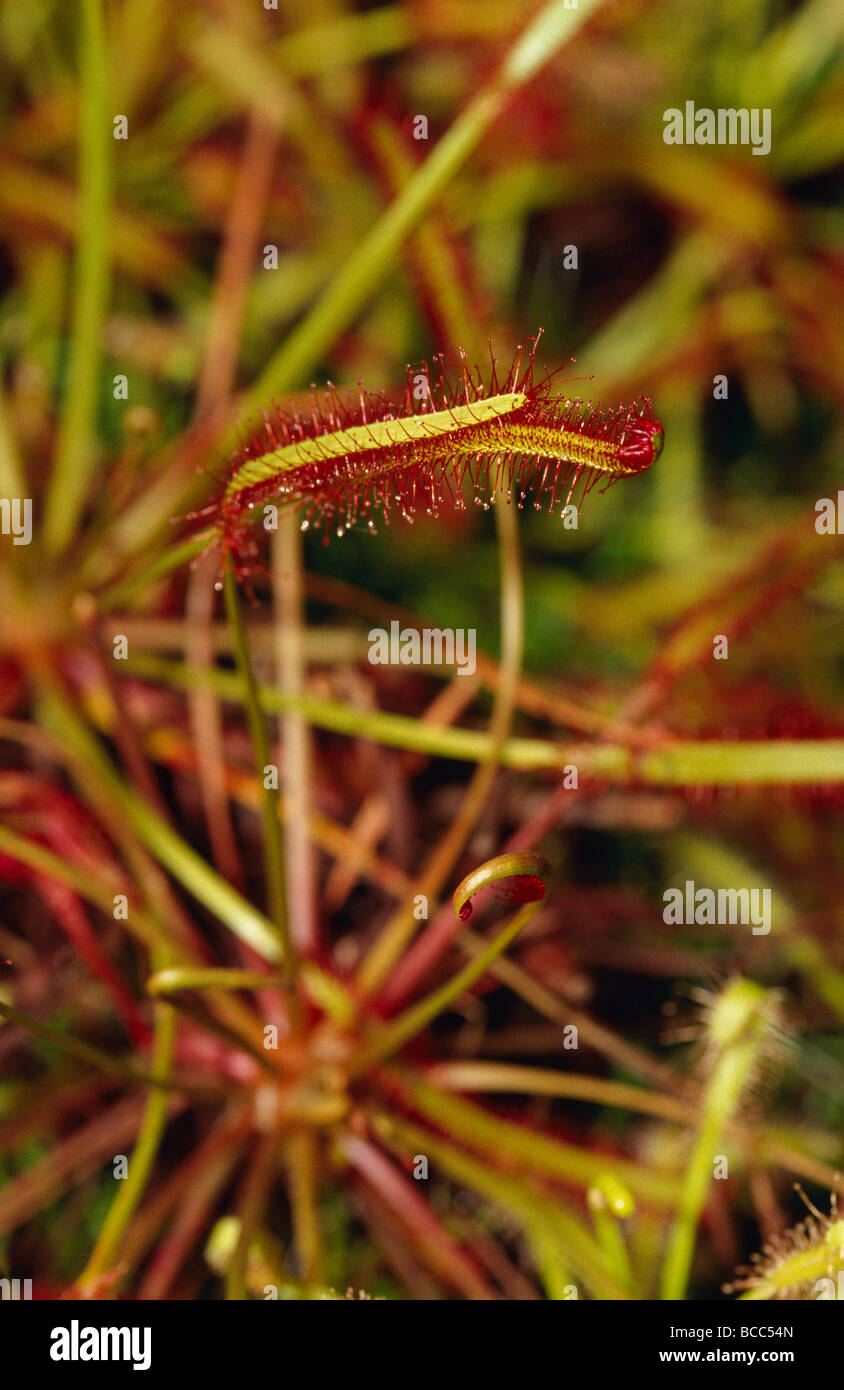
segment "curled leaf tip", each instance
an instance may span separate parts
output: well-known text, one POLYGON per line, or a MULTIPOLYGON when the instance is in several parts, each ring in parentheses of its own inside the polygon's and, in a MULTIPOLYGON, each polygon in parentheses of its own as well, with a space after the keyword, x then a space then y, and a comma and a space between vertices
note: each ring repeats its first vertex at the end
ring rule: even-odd
POLYGON ((498 897, 514 903, 540 902, 545 896, 548 882, 552 875, 551 866, 543 855, 530 851, 506 853, 487 861, 467 875, 454 892, 453 903, 455 913, 463 921, 467 921, 473 912, 471 899, 481 888, 491 886, 498 897))

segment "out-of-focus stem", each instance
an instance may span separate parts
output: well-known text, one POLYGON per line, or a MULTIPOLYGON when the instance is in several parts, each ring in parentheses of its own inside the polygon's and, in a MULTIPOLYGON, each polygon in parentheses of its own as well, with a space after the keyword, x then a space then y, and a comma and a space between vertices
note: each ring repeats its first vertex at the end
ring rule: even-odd
POLYGON ((77 236, 76 281, 68 374, 68 389, 63 407, 53 470, 47 490, 43 529, 43 544, 53 555, 64 548, 75 532, 95 462, 95 417, 98 388, 101 340, 109 288, 109 251, 110 219, 108 213, 112 129, 108 103, 108 64, 104 13, 101 0, 81 0, 81 56, 80 208, 77 236))
MULTIPOLYGON (((624 784, 637 782, 656 786, 783 785, 834 784, 844 781, 844 739, 818 739, 738 741, 673 739, 645 751, 617 742, 558 743, 550 740, 520 737, 507 739, 500 749, 501 764, 526 771, 539 770, 559 771, 573 763, 580 774, 624 784)), ((400 748, 463 761, 481 761, 489 757, 493 739, 487 731, 433 726, 404 716, 378 711, 370 713, 317 697, 285 695, 270 687, 259 687, 261 708, 271 713, 284 709, 298 709, 315 726, 400 748)), ((244 686, 237 674, 220 670, 201 673, 180 663, 145 655, 130 658, 120 665, 129 672, 179 689, 206 680, 225 698, 238 703, 244 699, 244 686)))
MULTIPOLYGON (((443 885, 464 847, 485 805, 501 760, 501 755, 511 726, 521 666, 524 635, 523 588, 516 511, 509 494, 499 498, 496 514, 500 568, 500 605, 501 651, 500 680, 497 688, 484 757, 473 776, 456 816, 421 875, 417 891, 430 899, 438 897, 443 885)), ((357 983, 365 993, 374 993, 400 957, 418 924, 413 912, 413 899, 409 898, 387 923, 358 972, 357 983)))
POLYGON ((258 1141, 251 1166, 244 1182, 239 1205, 240 1224, 237 1239, 226 1270, 225 1284, 227 1300, 242 1300, 246 1298, 246 1272, 250 1244, 261 1223, 268 1199, 277 1164, 278 1137, 275 1133, 265 1135, 258 1141))
POLYGON ((303 1129, 292 1132, 287 1142, 287 1154, 293 1229, 299 1276, 307 1284, 320 1283, 324 1277, 324 1258, 322 1236, 319 1219, 316 1173, 317 1151, 316 1135, 310 1130, 303 1129))
POLYGON ((39 702, 39 716, 42 723, 73 751, 72 769, 85 766, 88 775, 93 774, 117 804, 146 849, 189 891, 237 935, 250 944, 269 961, 276 962, 282 958, 283 950, 277 930, 267 918, 232 888, 119 776, 96 737, 55 686, 43 692, 39 702))
POLYGON ((483 138, 513 92, 532 78, 562 44, 574 36, 596 7, 599 0, 581 0, 576 10, 561 0, 551 0, 533 18, 512 47, 499 70, 462 111, 428 157, 343 266, 309 315, 291 334, 247 397, 246 410, 261 409, 274 393, 296 388, 383 279, 384 273, 404 241, 439 194, 483 138))
POLYGON ((244 688, 246 712, 255 754, 257 776, 264 789, 261 819, 266 886, 270 917, 276 927, 288 970, 293 970, 293 957, 287 920, 283 836, 279 812, 279 788, 268 783, 268 770, 271 765, 270 746, 265 716, 259 702, 257 688, 247 646, 234 575, 228 567, 223 578, 227 612, 233 636, 235 658, 244 688))
MULTIPOLYGON (((279 741, 282 751, 282 782, 285 794, 285 844, 290 934, 296 951, 311 954, 316 947, 315 892, 314 862, 310 825, 310 728, 301 713, 291 710, 279 717, 279 741)), ((297 696, 303 694, 305 682, 305 662, 303 644, 304 611, 301 536, 296 516, 282 513, 273 548, 273 584, 276 615, 276 664, 279 690, 297 696)))
POLYGON ((26 494, 26 486, 22 461, 17 452, 7 416, 4 392, 0 389, 0 496, 9 498, 18 497, 23 498, 26 494))
MULTIPOLYGON (((137 1140, 128 1164, 128 1176, 120 1182, 115 1200, 110 1208, 90 1258, 78 1281, 80 1291, 113 1266, 118 1255, 122 1237, 140 1202, 150 1176, 166 1125, 168 1102, 166 1091, 157 1088, 149 1096, 137 1140)), ((167 1004, 156 1004, 155 1039, 152 1074, 163 1083, 169 1079, 174 1056, 177 1021, 174 1010, 167 1004)))
POLYGON ((395 1052, 431 1022, 484 974, 492 963, 509 945, 533 917, 541 904, 531 902, 521 909, 501 932, 461 970, 443 985, 410 1007, 380 1031, 371 1043, 353 1058, 353 1071, 361 1070, 395 1052))
POLYGON ((715 1005, 710 1031, 721 1049, 704 1092, 701 1124, 688 1162, 676 1219, 670 1235, 661 1278, 661 1297, 667 1300, 683 1300, 691 1267, 698 1224, 713 1176, 713 1165, 728 1122, 736 1107, 757 1061, 768 1020, 766 1008, 767 996, 762 988, 747 980, 737 979, 728 984, 715 1005))

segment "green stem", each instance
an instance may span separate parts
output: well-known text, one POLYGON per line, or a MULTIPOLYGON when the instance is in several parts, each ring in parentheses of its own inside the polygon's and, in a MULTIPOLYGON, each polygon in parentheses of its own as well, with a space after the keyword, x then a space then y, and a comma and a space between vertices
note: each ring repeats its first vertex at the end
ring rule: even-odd
POLYGON ((537 1221, 525 1227, 530 1244, 533 1259, 548 1301, 569 1301, 572 1297, 573 1279, 560 1244, 541 1222, 537 1221))
MULTIPOLYGON (((285 861, 290 938, 296 950, 312 955, 318 948, 316 909, 317 892, 311 822, 311 730, 300 714, 289 713, 278 720, 278 739, 282 757, 285 816, 285 861)), ((282 513, 273 546, 273 589, 275 624, 275 675, 279 689, 295 695, 303 695, 306 685, 304 577, 301 533, 295 515, 282 513)))
MULTIPOLYGON (((607 1156, 554 1139, 503 1119, 483 1108, 456 1096, 448 1094, 403 1070, 392 1069, 390 1080, 413 1108, 440 1128, 487 1158, 493 1158, 521 1170, 527 1169, 550 1178, 589 1187, 607 1171, 607 1156)), ((613 1156, 613 1171, 617 1179, 642 1198, 662 1207, 677 1201, 679 1186, 675 1175, 613 1156)))
POLYGON ((110 273, 108 244, 109 230, 110 143, 113 134, 108 106, 108 67, 104 15, 101 0, 81 0, 81 74, 80 207, 77 240, 77 275, 69 356, 67 393, 63 406, 55 460, 46 495, 43 534, 45 547, 53 555, 63 549, 74 535, 96 459, 96 432, 95 419, 102 333, 108 297, 110 273))
POLYGON ((324 1242, 320 1223, 317 1176, 317 1139, 312 1129, 299 1129, 292 1132, 287 1141, 286 1152, 292 1220, 298 1272, 301 1279, 308 1285, 320 1283, 324 1277, 324 1242))
POLYGON ((244 413, 262 409, 273 394, 294 389, 304 379, 362 307, 371 293, 383 282, 385 271, 414 227, 483 138, 513 92, 529 80, 582 25, 600 0, 581 0, 577 9, 569 7, 564 0, 550 0, 528 25, 511 50, 494 79, 469 102, 425 161, 337 274, 307 318, 296 328, 245 399, 244 413))
POLYGON ((227 614, 232 633, 235 659, 244 691, 246 713, 254 750, 257 776, 264 793, 261 808, 263 856, 270 918, 275 925, 285 961, 291 973, 296 969, 288 927, 286 907, 283 835, 279 811, 279 793, 277 787, 267 786, 267 774, 271 764, 271 758, 268 731, 248 650, 233 571, 227 565, 223 580, 227 614))
POLYGON ((432 1156, 438 1165, 456 1181, 474 1189, 496 1205, 513 1214, 533 1241, 541 1230, 543 1240, 549 1243, 546 1255, 552 1251, 563 1256, 594 1294, 608 1299, 621 1300, 630 1296, 616 1282, 608 1270, 602 1252, 588 1230, 556 1200, 483 1162, 466 1153, 418 1124, 380 1114, 372 1117, 374 1128, 387 1143, 400 1143, 403 1149, 432 1156))
POLYGON ((633 1296, 635 1287, 629 1255, 620 1222, 622 1218, 632 1215, 636 1203, 627 1189, 617 1181, 612 1171, 608 1171, 588 1190, 587 1199, 592 1215, 596 1238, 603 1252, 609 1269, 620 1286, 633 1296))
POLYGON ((619 1224, 613 1215, 605 1210, 595 1210, 593 1214, 593 1223, 597 1242, 603 1253, 609 1269, 620 1286, 632 1293, 633 1281, 628 1252, 619 1224))
MULTIPOLYGON (((500 763, 517 769, 558 771, 573 763, 580 775, 606 779, 620 784, 638 782, 661 786, 778 785, 835 784, 844 781, 844 739, 748 741, 678 740, 644 752, 621 743, 562 744, 543 739, 510 738, 501 746, 500 763)), ((407 717, 384 712, 365 713, 330 700, 287 694, 267 685, 257 687, 261 707, 270 714, 296 709, 314 726, 403 749, 457 760, 480 762, 488 758, 494 741, 486 731, 433 727, 407 717)), ((224 699, 237 703, 244 701, 244 685, 238 674, 220 670, 205 671, 154 656, 140 655, 121 663, 125 671, 181 690, 206 683, 224 699)))
POLYGON ((14 1008, 0 1000, 0 1017, 25 1029, 33 1035, 53 1046, 63 1054, 106 1074, 113 1073, 134 1082, 166 1089, 173 1089, 170 1082, 157 1076, 156 1072, 148 1073, 144 1069, 51 1027, 14 1008))
POLYGON ((11 498, 17 497, 22 498, 26 495, 26 485, 23 466, 19 456, 8 420, 4 393, 0 389, 0 496, 11 498))
MULTIPOLYGON (((500 573, 499 600, 501 643, 500 679, 497 685, 485 750, 452 824, 426 865, 417 890, 429 899, 437 899, 447 878, 465 846, 488 799, 512 725, 523 652, 524 617, 523 586, 515 509, 509 496, 495 509, 500 573)), ((358 986, 366 993, 374 993, 399 959, 418 926, 410 900, 402 903, 376 939, 374 947, 365 957, 357 977, 358 986)))
POLYGON ((92 769, 111 795, 118 801, 126 818, 148 851, 211 913, 270 962, 277 963, 283 958, 276 927, 234 889, 194 850, 131 788, 118 775, 98 740, 55 688, 41 697, 39 723, 50 729, 92 769))
POLYGON ((353 1060, 353 1072, 357 1073, 397 1051, 474 984, 531 920, 541 903, 530 903, 521 909, 505 928, 471 961, 446 983, 410 1007, 382 1029, 368 1047, 364 1048, 353 1060))
POLYGON ((648 1114, 681 1126, 695 1122, 697 1115, 697 1108, 688 1102, 640 1087, 582 1074, 559 1072, 542 1068, 480 1060, 440 1062, 425 1073, 433 1083, 448 1091, 518 1093, 576 1099, 603 1106, 617 1107, 637 1113, 648 1114))
POLYGON ((198 536, 192 536, 155 559, 149 565, 109 587, 96 597, 96 605, 98 613, 105 613, 123 605, 125 601, 139 591, 145 590, 150 584, 180 568, 198 556, 208 545, 211 538, 211 532, 204 532, 198 536))
POLYGON ((227 1300, 243 1300, 247 1299, 246 1274, 251 1244, 260 1227, 270 1193, 277 1164, 278 1140, 276 1134, 265 1134, 257 1142, 252 1163, 246 1175, 238 1206, 238 1235, 225 1274, 225 1296, 227 1300))
POLYGON ((703 1095, 701 1125, 688 1162, 676 1218, 670 1236, 662 1272, 661 1297, 665 1300, 684 1299, 693 1256, 698 1224, 713 1177, 713 1165, 726 1128, 757 1062, 768 1021, 766 991, 748 980, 736 979, 726 986, 713 1011, 712 1033, 723 1025, 725 1029, 722 1048, 703 1095))
POLYGON ((128 1164, 128 1176, 121 1182, 88 1262, 78 1282, 81 1289, 113 1266, 125 1231, 141 1200, 156 1158, 167 1121, 168 1101, 166 1091, 160 1088, 170 1077, 174 1057, 177 1020, 174 1010, 168 1005, 156 1005, 155 1039, 152 1070, 159 1086, 149 1096, 137 1140, 128 1164))
POLYGON ((258 989, 276 983, 272 974, 235 968, 200 967, 169 967, 157 971, 146 980, 146 993, 158 996, 182 990, 231 989, 258 989))

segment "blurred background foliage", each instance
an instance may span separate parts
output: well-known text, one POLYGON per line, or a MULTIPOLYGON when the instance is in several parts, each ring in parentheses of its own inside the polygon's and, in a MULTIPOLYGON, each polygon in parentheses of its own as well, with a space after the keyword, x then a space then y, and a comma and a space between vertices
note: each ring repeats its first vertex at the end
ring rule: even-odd
MULTIPOLYGON (((657 631, 804 502, 833 488, 841 442, 837 411, 841 391, 840 20, 835 4, 689 3, 624 5, 561 53, 509 105, 439 200, 442 225, 467 248, 477 322, 450 322, 451 337, 432 342, 406 261, 385 267, 379 290, 332 353, 313 364, 312 377, 393 386, 403 365, 468 338, 492 336, 499 356, 541 323, 549 362, 578 354, 577 374, 595 374, 592 394, 608 401, 644 388, 656 398, 671 439, 671 462, 635 489, 617 489, 571 535, 546 517, 524 519, 532 599, 528 615, 528 658, 602 660, 629 675, 653 649, 657 631), (771 106, 772 153, 760 158, 739 147, 665 146, 662 111, 691 99, 699 106, 771 106), (623 642, 612 621, 619 607, 583 596, 601 576, 625 585, 623 642), (713 401, 712 377, 729 376, 729 400, 713 401), (660 565, 672 573, 669 586, 645 582, 660 565), (566 245, 578 247, 579 269, 564 269, 566 245)), ((271 361, 284 337, 360 241, 383 206, 383 191, 363 148, 362 127, 389 121, 408 165, 423 157, 491 68, 522 17, 508 4, 385 6, 350 14, 333 5, 264 13, 259 6, 115 6, 109 22, 109 110, 127 115, 130 138, 111 149, 113 276, 99 385, 100 464, 128 446, 124 430, 144 424, 159 445, 189 422, 207 336, 219 243, 237 169, 244 116, 252 112, 275 128, 275 159, 261 236, 279 247, 279 269, 251 276, 239 349, 239 383, 246 386, 271 361), (113 400, 108 365, 131 376, 131 403, 154 411, 154 422, 113 400), (429 145, 410 139, 416 113, 428 117, 429 145)), ((5 137, 0 198, 5 224, 4 352, 10 374, 7 410, 41 449, 67 364, 68 293, 78 199, 78 15, 73 7, 37 3, 3 7, 5 137)), ((377 548, 354 536, 320 563, 350 577, 366 568, 392 595, 443 619, 482 622, 496 567, 476 523, 457 551, 443 530, 387 536, 377 548)), ((434 233, 421 231, 422 255, 433 256, 434 233)))
MULTIPOLYGON (((0 493, 32 496, 41 543, 2 556, 4 714, 27 717, 31 671, 59 647, 79 689, 86 677, 73 652, 81 599, 143 573, 175 544, 173 521, 213 492, 244 417, 327 379, 371 389, 401 385, 405 366, 464 345, 483 370, 489 337, 501 362, 542 325, 541 360, 555 366, 576 355, 574 392, 612 403, 647 392, 666 428, 665 454, 650 474, 589 498, 576 532, 529 508, 518 516, 525 600, 525 672, 557 700, 557 716, 523 703, 514 731, 581 739, 590 726, 566 721, 565 706, 691 739, 841 738, 843 582, 839 539, 814 533, 814 503, 840 486, 844 381, 844 12, 837 0, 694 0, 598 4, 525 85, 513 88, 361 293, 332 294, 373 229, 500 66, 533 11, 510 0, 427 0, 372 6, 320 0, 190 3, 111 0, 105 4, 31 0, 0 7, 0 362, 0 493), (663 112, 695 106, 771 108, 772 149, 665 145, 663 112), (715 633, 730 635, 729 661, 711 661, 715 633), (128 402, 114 398, 114 375, 128 376, 128 402), (111 136, 116 114, 128 120, 127 140, 111 136), (412 138, 417 116, 428 120, 428 140, 412 138), (727 399, 713 398, 717 375, 728 379, 727 399), (264 268, 266 247, 278 247, 278 268, 264 268)), ((536 961, 619 1035, 661 1056, 664 1006, 676 981, 722 980, 734 969, 790 991, 799 1043, 780 1076, 780 1127, 833 1169, 841 1164, 841 759, 822 785, 741 790, 740 761, 722 789, 595 785, 550 825, 545 845, 563 885, 536 961), (661 923, 662 888, 685 877, 722 884, 774 883, 779 926, 771 938, 687 929, 678 940, 661 923)), ((497 653, 499 557, 493 516, 474 508, 437 521, 305 543, 310 692, 418 716, 439 687, 433 674, 359 676, 371 614, 342 583, 435 625, 477 628, 480 649, 497 653), (352 658, 328 656, 346 634, 352 658)), ((366 842, 412 878, 427 840, 450 821, 469 770, 456 762, 367 753, 321 733, 313 794, 318 809, 349 825, 384 777, 404 814, 366 842)), ((710 1293, 763 1229, 799 1215, 781 1178, 752 1186, 732 1225, 718 1222, 698 1289, 710 1293)), ((54 1241, 50 1279, 72 1278, 102 1219, 109 1181, 87 1181, 54 1238, 48 1206, 26 1251, 54 1241)), ((492 853, 545 802, 549 773, 516 770, 499 782, 473 842, 476 860, 492 853)), ((383 1272, 335 1193, 329 1197, 330 1279, 380 1289, 383 1272)), ((384 914, 373 886, 323 864, 332 941, 384 914)), ((624 1112, 537 1099, 532 1118, 552 1126, 574 1112, 585 1143, 633 1142, 624 1112)), ((123 619, 182 618, 186 569, 173 578, 135 586, 118 607, 123 619)), ((518 1008, 498 1001, 489 1006, 503 1030, 495 1055, 560 1060, 518 1008)), ((166 792, 190 828, 197 796, 175 772, 166 792)), ((10 890, 0 954, 12 957, 22 892, 10 890)), ((20 1174, 45 1153, 36 1134, 11 1162, 20 1174)), ((656 1128, 637 1139, 639 1156, 669 1143, 656 1128)), ((482 692, 470 723, 489 718, 482 692)))

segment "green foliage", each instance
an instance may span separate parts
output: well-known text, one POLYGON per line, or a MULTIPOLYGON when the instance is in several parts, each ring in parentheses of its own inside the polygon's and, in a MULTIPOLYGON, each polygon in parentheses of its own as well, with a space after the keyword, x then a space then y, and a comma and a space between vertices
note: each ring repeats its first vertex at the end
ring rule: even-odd
MULTIPOLYGON (((0 535, 0 1045, 0 1252, 3 1270, 28 1269, 54 1295, 249 1298, 412 1298, 712 1297, 731 1275, 704 1221, 715 1153, 730 1155, 729 1223, 748 1254, 800 1175, 818 1194, 841 1190, 842 941, 840 797, 844 774, 841 539, 814 531, 815 502, 840 483, 842 340, 840 165, 844 56, 840 4, 705 0, 625 8, 550 0, 526 20, 512 4, 475 0, 340 10, 286 32, 276 14, 128 1, 56 3, 0 6, 0 496, 33 498, 32 545, 0 535), (398 388, 407 364, 463 347, 485 375, 488 335, 501 362, 543 324, 543 360, 581 383, 564 390, 611 403, 649 393, 666 425, 666 451, 650 474, 588 497, 577 527, 502 503, 321 545, 285 518, 246 604, 197 540, 185 514, 218 495, 245 421, 290 395, 307 412, 310 381, 398 388), (368 665, 367 632, 391 621, 478 629, 478 676, 368 665), (770 936, 739 923, 664 922, 663 888, 690 878, 715 887, 769 885, 775 897, 770 936), (772 108, 771 154, 735 146, 665 145, 663 111, 702 105, 772 108), (488 921, 493 888, 522 901, 531 867, 512 851, 542 859, 546 897, 488 921), (476 913, 466 931, 448 901, 468 874, 476 913), (429 140, 413 141, 411 112, 429 115, 429 140), (701 1021, 688 1001, 716 979, 701 1021), (114 1154, 129 1155, 129 1177, 111 1178, 114 1154), (112 139, 115 114, 127 115, 129 139, 112 139), (729 660, 712 659, 716 635, 729 637, 729 660), (129 660, 113 659, 114 635, 127 635, 129 660)), ((841 1220, 814 1215, 739 1292, 756 1300, 806 1285, 840 1254, 841 1220)))

